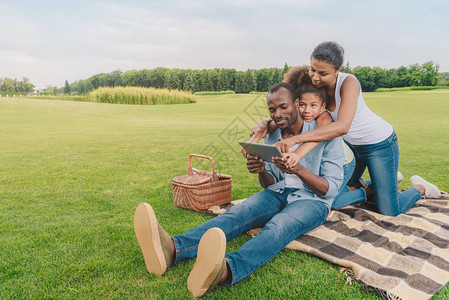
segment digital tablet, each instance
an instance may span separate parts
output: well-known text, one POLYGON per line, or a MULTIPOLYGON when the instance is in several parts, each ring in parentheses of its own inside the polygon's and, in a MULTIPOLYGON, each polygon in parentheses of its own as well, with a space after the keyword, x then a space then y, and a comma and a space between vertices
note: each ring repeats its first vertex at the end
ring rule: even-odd
POLYGON ((272 162, 272 157, 275 156, 282 156, 282 154, 278 148, 276 146, 272 145, 262 144, 247 142, 239 141, 239 144, 245 149, 248 154, 255 156, 257 156, 263 160, 267 162, 272 162))

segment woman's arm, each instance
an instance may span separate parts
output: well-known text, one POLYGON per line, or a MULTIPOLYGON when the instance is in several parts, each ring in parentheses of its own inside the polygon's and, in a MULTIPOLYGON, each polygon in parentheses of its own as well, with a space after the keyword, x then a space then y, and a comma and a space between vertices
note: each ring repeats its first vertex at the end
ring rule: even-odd
POLYGON ((255 138, 254 137, 258 138, 258 141, 266 136, 267 133, 271 133, 275 131, 277 128, 277 126, 274 121, 273 123, 271 118, 267 119, 262 120, 252 128, 250 135, 251 139, 255 138))
POLYGON ((298 143, 315 142, 319 142, 341 136, 348 132, 356 112, 357 106, 357 101, 360 91, 360 85, 357 79, 350 74, 344 81, 341 88, 341 104, 338 113, 338 119, 334 122, 309 132, 288 138, 281 141, 276 144, 283 153, 288 152, 288 148, 289 148, 298 143))

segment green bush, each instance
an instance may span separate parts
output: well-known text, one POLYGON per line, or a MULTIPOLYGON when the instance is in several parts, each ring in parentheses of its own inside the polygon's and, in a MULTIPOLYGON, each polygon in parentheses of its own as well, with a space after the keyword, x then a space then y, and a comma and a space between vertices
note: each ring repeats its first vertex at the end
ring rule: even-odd
POLYGON ((401 91, 420 90, 426 90, 445 89, 449 89, 449 86, 412 86, 408 87, 404 87, 388 88, 379 88, 374 92, 386 92, 401 91))

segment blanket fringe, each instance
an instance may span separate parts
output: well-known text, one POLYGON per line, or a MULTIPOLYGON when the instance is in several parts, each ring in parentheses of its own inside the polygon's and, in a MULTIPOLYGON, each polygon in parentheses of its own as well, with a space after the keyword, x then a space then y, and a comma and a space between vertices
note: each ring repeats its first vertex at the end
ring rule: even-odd
POLYGON ((349 284, 352 285, 352 281, 355 281, 361 284, 364 291, 369 297, 370 293, 370 292, 374 292, 378 294, 382 299, 387 300, 402 300, 400 297, 394 294, 388 292, 379 288, 374 287, 366 284, 362 281, 357 278, 351 268, 340 267, 340 272, 346 275, 347 279, 345 284, 349 284))
POLYGON ((403 299, 394 294, 388 292, 384 290, 371 286, 368 285, 364 283, 363 282, 362 287, 363 289, 367 295, 370 295, 370 292, 373 291, 377 293, 378 295, 382 297, 382 299, 389 300, 401 300, 403 299))

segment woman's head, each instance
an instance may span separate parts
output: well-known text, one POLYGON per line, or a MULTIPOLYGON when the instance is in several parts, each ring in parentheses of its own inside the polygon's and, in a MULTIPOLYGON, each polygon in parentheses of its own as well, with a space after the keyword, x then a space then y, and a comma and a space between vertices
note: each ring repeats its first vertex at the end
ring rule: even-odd
POLYGON ((343 66, 344 58, 344 50, 338 43, 330 41, 326 41, 328 42, 323 42, 316 46, 311 55, 311 60, 314 59, 332 64, 335 70, 339 70, 343 66))
POLYGON ((334 42, 324 42, 315 47, 312 53, 310 66, 309 73, 313 85, 317 87, 322 87, 331 88, 335 85, 337 76, 343 65, 344 55, 344 50, 338 43, 334 42))
POLYGON ((327 102, 327 94, 325 88, 318 88, 310 84, 305 84, 298 87, 297 94, 299 99, 298 104, 298 109, 301 116, 303 120, 309 122, 315 119, 325 110, 327 102))

